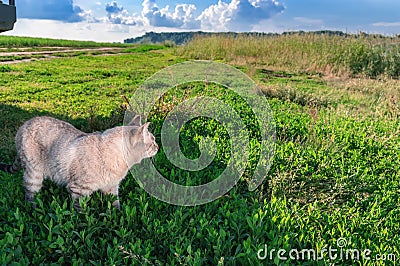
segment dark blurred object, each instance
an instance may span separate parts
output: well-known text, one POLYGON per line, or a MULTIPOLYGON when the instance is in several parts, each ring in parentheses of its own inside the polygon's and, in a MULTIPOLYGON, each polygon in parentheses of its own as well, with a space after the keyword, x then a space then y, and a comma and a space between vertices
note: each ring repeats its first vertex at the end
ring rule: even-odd
POLYGON ((9 5, 5 4, 0 0, 0 32, 9 31, 7 30, 12 30, 16 21, 16 13, 15 0, 9 0, 9 5))

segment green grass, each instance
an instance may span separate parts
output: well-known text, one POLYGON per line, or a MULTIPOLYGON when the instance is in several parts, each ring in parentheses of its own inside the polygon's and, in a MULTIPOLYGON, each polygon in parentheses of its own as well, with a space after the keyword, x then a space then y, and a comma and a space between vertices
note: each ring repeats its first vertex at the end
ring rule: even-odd
POLYGON ((2 35, 4 36, 0 36, 0 47, 12 48, 27 47, 87 47, 91 47, 89 48, 96 47, 124 47, 131 46, 126 44, 118 43, 101 43, 90 41, 82 41, 68 40, 58 39, 40 38, 24 37, 6 36, 2 35))
MULTIPOLYGON (((327 77, 305 69, 295 71, 291 65, 282 65, 279 72, 265 64, 241 63, 238 55, 238 67, 252 76, 267 97, 275 118, 277 134, 276 153, 272 167, 263 185, 253 192, 247 190, 246 176, 226 195, 211 203, 194 207, 180 207, 166 204, 152 197, 139 187, 133 176, 128 175, 120 189, 122 206, 120 211, 111 208, 112 199, 97 193, 82 203, 86 206, 82 213, 76 211, 66 190, 48 182, 36 198, 38 208, 32 211, 23 200, 22 173, 15 176, 0 173, 0 262, 5 265, 14 264, 141 265, 264 265, 325 265, 330 263, 347 264, 394 265, 392 261, 374 261, 328 260, 328 256, 319 261, 279 260, 275 257, 261 262, 257 257, 257 251, 267 245, 269 249, 316 249, 320 251, 325 247, 337 248, 336 242, 340 237, 347 240, 347 249, 372 250, 372 259, 377 254, 393 254, 400 258, 400 200, 399 196, 400 158, 399 92, 397 80, 377 80, 327 77)), ((11 163, 15 152, 13 138, 19 126, 33 116, 47 114, 66 120, 84 131, 102 130, 122 123, 124 101, 120 95, 132 96, 136 88, 146 79, 159 70, 185 60, 173 49, 151 52, 139 49, 123 55, 105 56, 84 55, 12 65, 1 65, 0 70, 0 161, 11 163)), ((216 177, 226 162, 225 153, 229 144, 224 131, 214 120, 201 118, 191 121, 180 134, 184 154, 191 158, 197 158, 199 139, 205 136, 218 136, 218 152, 213 167, 194 173, 175 169, 167 159, 161 149, 154 160, 159 171, 177 183, 200 184, 216 177)), ((251 124, 252 116, 246 116, 242 102, 216 85, 199 82, 174 88, 159 102, 149 118, 158 142, 163 119, 176 104, 196 95, 206 95, 222 99, 242 113, 241 117, 251 124)), ((256 156, 257 150, 252 148, 250 156, 256 156)), ((251 136, 257 141, 256 133, 251 136)))

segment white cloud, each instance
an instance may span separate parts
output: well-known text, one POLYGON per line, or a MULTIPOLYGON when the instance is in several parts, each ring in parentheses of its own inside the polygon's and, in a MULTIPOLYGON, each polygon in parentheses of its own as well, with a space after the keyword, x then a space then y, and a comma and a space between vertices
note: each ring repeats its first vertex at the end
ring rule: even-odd
POLYGON ((231 2, 222 2, 227 0, 221 0, 216 4, 211 5, 204 10, 197 11, 195 4, 178 4, 171 6, 158 7, 156 0, 142 0, 142 11, 138 14, 131 13, 117 1, 111 0, 106 3, 98 1, 90 5, 84 5, 83 0, 18 0, 18 20, 15 30, 7 33, 14 35, 84 40, 107 41, 120 41, 124 39, 137 36, 148 31, 181 31, 186 30, 239 31, 245 31, 257 29, 266 22, 271 21, 271 17, 282 12, 286 8, 276 0, 228 0, 231 2))
POLYGON ((112 2, 107 4, 106 5, 105 10, 107 14, 107 17, 102 20, 111 24, 130 25, 134 26, 132 25, 142 24, 142 20, 139 17, 129 14, 129 12, 121 6, 115 1, 112 2))
POLYGON ((37 19, 19 19, 16 23, 13 31, 6 32, 7 35, 52 38, 60 39, 83 40, 89 40, 101 42, 122 42, 124 39, 141 36, 147 30, 140 26, 114 25, 100 21, 95 23, 87 23, 86 21, 80 22, 66 23, 61 21, 37 19))
POLYGON ((223 31, 227 30, 240 31, 248 31, 250 30, 261 21, 266 20, 277 14, 281 13, 286 8, 280 2, 273 0, 232 0, 228 4, 220 0, 217 4, 210 6, 202 12, 198 19, 201 21, 201 28, 206 30, 223 31))
POLYGON ((396 22, 377 22, 372 24, 372 26, 377 27, 400 27, 400 21, 396 22))
POLYGON ((232 9, 230 5, 233 3, 229 4, 228 4, 219 0, 218 4, 214 5, 212 5, 202 12, 202 13, 199 18, 201 22, 201 28, 204 29, 210 29, 216 31, 222 31, 227 30, 227 27, 226 27, 232 16, 232 9))
POLYGON ((230 4, 221 0, 216 4, 210 6, 203 11, 200 16, 195 17, 196 6, 192 4, 177 4, 173 13, 168 5, 161 9, 157 4, 155 0, 144 0, 142 4, 142 16, 146 21, 148 25, 156 27, 166 27, 186 29, 198 29, 218 31, 235 30, 243 31, 250 30, 254 25, 275 15, 282 12, 285 8, 281 3, 275 0, 231 0, 230 4))
POLYGON ((166 27, 179 28, 194 29, 199 28, 200 24, 194 16, 196 9, 195 5, 191 4, 180 4, 176 5, 173 13, 169 11, 169 7, 168 5, 160 9, 157 4, 155 0, 144 0, 142 4, 143 7, 142 12, 142 16, 146 21, 148 25, 156 27, 166 27))
MULTIPOLYGON (((111 25, 144 26, 152 30, 155 29, 168 28, 176 30, 182 29, 224 31, 228 30, 237 31, 243 31, 250 30, 261 21, 265 20, 283 11, 285 7, 281 3, 276 0, 232 0, 228 3, 219 0, 217 4, 211 5, 203 11, 198 13, 194 4, 176 4, 172 9, 168 4, 164 7, 159 7, 155 0, 142 0, 142 10, 140 14, 132 14, 115 0, 105 4, 105 7, 100 1, 94 2, 98 8, 101 4, 106 15, 102 17, 96 17, 92 11, 83 9, 79 6, 73 3, 79 0, 19 0, 18 18, 42 19, 60 21, 71 23, 84 21, 91 23, 103 23, 111 25)), ((111 31, 126 31, 126 27, 111 27, 111 31)))
POLYGON ((83 21, 85 21, 91 23, 99 22, 98 21, 98 19, 94 16, 92 11, 90 10, 86 10, 80 9, 78 13, 77 14, 80 19, 77 21, 74 22, 83 21))
POLYGON ((113 25, 109 25, 106 27, 106 31, 108 32, 125 33, 129 33, 130 31, 129 26, 125 25, 117 24, 111 24, 113 25))
POLYGON ((196 10, 196 6, 191 4, 178 4, 180 5, 176 5, 174 14, 172 16, 174 19, 183 21, 183 24, 181 28, 190 29, 199 29, 200 27, 200 21, 195 18, 194 15, 196 10))

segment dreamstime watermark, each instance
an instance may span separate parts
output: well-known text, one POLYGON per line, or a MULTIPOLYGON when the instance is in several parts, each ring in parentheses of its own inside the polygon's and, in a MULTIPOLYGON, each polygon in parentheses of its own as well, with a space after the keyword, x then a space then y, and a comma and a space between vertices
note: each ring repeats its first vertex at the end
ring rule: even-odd
POLYGON ((286 261, 290 260, 297 261, 353 261, 385 261, 396 262, 397 259, 395 254, 391 253, 381 254, 374 254, 372 250, 366 249, 361 250, 359 249, 348 248, 348 241, 344 238, 337 239, 335 247, 326 245, 321 249, 289 249, 291 250, 283 249, 270 248, 265 243, 264 248, 257 250, 257 258, 260 260, 266 260, 275 261, 276 259, 280 261, 286 261))
MULTIPOLYGON (((224 195, 237 183, 249 164, 248 160, 250 145, 248 129, 245 122, 234 108, 217 97, 199 96, 188 99, 177 105, 168 114, 163 123, 161 131, 161 144, 166 157, 174 166, 187 171, 200 171, 210 165, 216 155, 216 145, 212 137, 206 137, 199 142, 200 157, 196 159, 190 159, 185 157, 180 148, 179 135, 184 124, 198 117, 205 117, 216 120, 223 125, 229 135, 230 146, 230 158, 224 171, 209 183, 196 186, 184 186, 172 182, 162 175, 156 168, 152 160, 143 160, 141 164, 134 165, 130 170, 140 186, 153 196, 167 203, 184 206, 194 206, 210 202, 224 195)), ((135 92, 130 101, 131 110, 125 113, 124 126, 130 122, 134 114, 140 114, 145 122, 158 101, 169 91, 179 86, 193 82, 200 82, 217 84, 232 92, 246 102, 248 106, 254 114, 256 127, 260 134, 259 153, 257 164, 248 185, 250 191, 255 190, 264 180, 270 168, 275 151, 275 125, 268 102, 254 82, 247 75, 235 68, 225 64, 208 61, 189 61, 168 67, 158 72, 144 82, 135 92)))

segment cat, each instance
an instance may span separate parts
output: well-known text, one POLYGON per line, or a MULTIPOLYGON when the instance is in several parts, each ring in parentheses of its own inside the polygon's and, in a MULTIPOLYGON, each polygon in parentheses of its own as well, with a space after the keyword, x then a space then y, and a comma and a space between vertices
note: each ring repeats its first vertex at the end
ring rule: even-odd
POLYGON ((60 185, 66 186, 74 201, 74 207, 80 210, 79 198, 89 195, 98 190, 106 194, 112 194, 117 197, 112 206, 120 208, 118 193, 119 184, 133 165, 141 162, 142 159, 153 157, 158 151, 158 146, 153 135, 148 131, 149 123, 141 124, 141 118, 137 114, 127 126, 121 126, 109 129, 103 132, 85 133, 77 129, 68 123, 48 116, 41 116, 33 118, 22 125, 17 132, 15 139, 17 151, 17 156, 12 165, 0 163, 0 170, 11 173, 15 173, 22 169, 24 170, 23 179, 25 190, 25 201, 34 202, 34 195, 41 189, 44 178, 48 178, 60 185))

